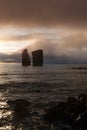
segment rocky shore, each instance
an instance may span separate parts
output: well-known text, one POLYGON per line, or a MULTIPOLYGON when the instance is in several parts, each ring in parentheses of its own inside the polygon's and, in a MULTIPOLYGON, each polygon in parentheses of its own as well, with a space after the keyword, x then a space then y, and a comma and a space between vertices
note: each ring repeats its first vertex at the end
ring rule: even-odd
POLYGON ((16 83, 18 84, 8 84, 0 85, 0 129, 3 130, 87 130, 87 124, 86 126, 87 118, 87 101, 86 88, 84 91, 84 88, 80 89, 79 88, 77 92, 77 88, 75 89, 74 87, 69 89, 68 86, 66 87, 66 84, 59 83, 56 87, 56 84, 38 83, 25 83, 20 84, 16 83), (63 87, 64 85, 66 88, 63 87), (83 92, 82 93, 82 94, 79 93, 83 92))
POLYGON ((44 117, 45 120, 50 122, 51 123, 55 124, 55 123, 60 125, 61 122, 63 128, 64 127, 64 129, 71 130, 73 129, 78 130, 87 130, 87 95, 83 94, 79 95, 78 98, 70 97, 69 97, 66 102, 59 102, 59 104, 52 108, 48 110, 44 117), (64 123, 64 126, 63 125, 64 123))
MULTIPOLYGON (((43 116, 40 117, 39 120, 44 121, 47 125, 47 123, 50 124, 50 128, 48 127, 50 129, 55 130, 54 127, 56 127, 56 130, 83 130, 87 130, 87 95, 83 94, 81 94, 77 97, 79 98, 72 97, 68 97, 68 98, 66 102, 60 102, 56 105, 54 105, 54 107, 47 110, 45 111, 43 108, 44 113, 43 116)), ((18 122, 23 120, 21 119, 26 119, 27 117, 27 120, 31 118, 33 118, 31 117, 39 114, 40 116, 40 112, 38 109, 38 112, 33 112, 33 113, 30 111, 31 107, 31 102, 28 101, 24 99, 17 99, 15 100, 8 100, 7 103, 10 107, 11 109, 12 107, 14 118, 15 116, 14 120, 18 121, 18 122)), ((39 127, 36 129, 38 130, 42 129, 39 123, 39 127)), ((45 130, 46 128, 44 125, 43 129, 45 130)), ((27 130, 26 127, 25 130, 27 130)))

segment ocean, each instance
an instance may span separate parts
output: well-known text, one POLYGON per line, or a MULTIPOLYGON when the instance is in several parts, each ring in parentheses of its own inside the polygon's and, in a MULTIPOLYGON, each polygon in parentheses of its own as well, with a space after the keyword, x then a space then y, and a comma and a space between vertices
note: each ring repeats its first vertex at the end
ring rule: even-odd
POLYGON ((45 65, 42 67, 34 67, 32 66, 24 67, 19 63, 1 63, 0 66, 0 130, 43 130, 41 129, 47 130, 58 130, 58 126, 54 126, 54 129, 51 128, 50 124, 47 123, 42 120, 42 118, 46 110, 55 104, 61 101, 66 101, 67 97, 72 96, 76 97, 81 93, 87 93, 87 69, 72 69, 75 68, 80 68, 78 67, 86 68, 87 66, 86 64, 67 64, 61 64, 45 65), (7 103, 8 100, 15 100, 17 99, 23 99, 27 100, 32 103, 31 104, 30 110, 31 116, 24 118, 19 122, 15 120, 13 115, 13 111, 9 106, 7 103))

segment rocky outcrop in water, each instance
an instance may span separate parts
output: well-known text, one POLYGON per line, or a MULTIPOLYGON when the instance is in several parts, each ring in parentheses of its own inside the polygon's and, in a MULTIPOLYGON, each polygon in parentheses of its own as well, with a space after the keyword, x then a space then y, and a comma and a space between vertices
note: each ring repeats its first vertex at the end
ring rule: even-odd
POLYGON ((74 67, 71 69, 76 69, 83 70, 81 69, 86 70, 87 68, 87 67, 74 67))
POLYGON ((61 127, 62 127, 68 130, 87 130, 87 95, 83 94, 82 94, 79 96, 77 97, 79 98, 69 97, 66 102, 59 102, 59 104, 58 105, 54 107, 49 109, 45 115, 44 118, 45 120, 50 122, 54 124, 56 123, 58 124, 59 122, 59 126, 61 123, 61 127), (67 127, 68 125, 68 129, 67 127))
POLYGON ((39 49, 41 50, 36 50, 32 52, 33 64, 33 66, 43 66, 43 50, 39 49))
POLYGON ((22 53, 22 66, 27 66, 31 65, 29 54, 28 55, 27 49, 24 49, 22 53))

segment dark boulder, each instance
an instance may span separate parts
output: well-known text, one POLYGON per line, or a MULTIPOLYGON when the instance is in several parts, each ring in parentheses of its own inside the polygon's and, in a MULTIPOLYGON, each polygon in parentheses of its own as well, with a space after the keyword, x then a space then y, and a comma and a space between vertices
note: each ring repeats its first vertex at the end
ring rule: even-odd
POLYGON ((84 112, 85 111, 87 111, 87 95, 85 94, 80 94, 78 97, 78 109, 77 107, 78 114, 80 114, 84 112))
POLYGON ((80 94, 78 97, 79 102, 82 102, 80 103, 86 104, 87 102, 87 95, 85 94, 80 94))
POLYGON ((20 102, 24 104, 26 106, 28 106, 32 103, 24 99, 17 99, 15 100, 8 100, 7 103, 9 106, 13 106, 17 103, 21 103, 20 102))
POLYGON ((77 99, 73 97, 69 97, 67 101, 65 102, 58 102, 60 103, 56 106, 55 106, 47 111, 47 112, 44 117, 45 120, 52 122, 60 120, 63 122, 67 122, 65 123, 70 124, 74 121, 76 121, 74 120, 78 117, 75 115, 79 115, 77 113, 78 109, 77 111, 78 103, 77 99))
POLYGON ((74 67, 71 69, 77 69, 82 70, 83 68, 83 70, 87 69, 87 67, 74 67))
POLYGON ((48 110, 44 117, 44 119, 50 122, 53 122, 59 120, 63 118, 65 114, 66 104, 64 102, 60 102, 58 105, 48 110))
POLYGON ((45 120, 53 123, 57 122, 57 123, 59 122, 60 124, 58 125, 63 124, 68 125, 72 128, 70 130, 74 128, 74 129, 83 130, 87 130, 87 95, 83 94, 81 94, 77 97, 79 98, 69 97, 66 102, 60 102, 57 106, 53 106, 55 107, 49 109, 45 115, 44 118, 45 120))
POLYGON ((72 127, 75 128, 83 130, 87 130, 87 111, 84 112, 80 114, 79 114, 77 118, 73 124, 72 127))
POLYGON ((27 49, 24 49, 22 53, 22 64, 23 66, 27 66, 31 65, 29 54, 28 55, 27 49))
POLYGON ((69 111, 69 113, 71 112, 75 113, 73 112, 76 112, 78 104, 78 103, 77 99, 73 97, 69 97, 66 103, 67 105, 67 111, 69 111))
POLYGON ((43 50, 39 49, 40 50, 36 50, 32 52, 33 62, 33 66, 43 66, 43 50))
POLYGON ((9 106, 13 107, 13 109, 16 115, 19 116, 27 116, 28 112, 29 112, 28 109, 31 103, 26 100, 22 99, 18 99, 16 100, 15 100, 11 101, 13 100, 8 100, 7 102, 9 106))

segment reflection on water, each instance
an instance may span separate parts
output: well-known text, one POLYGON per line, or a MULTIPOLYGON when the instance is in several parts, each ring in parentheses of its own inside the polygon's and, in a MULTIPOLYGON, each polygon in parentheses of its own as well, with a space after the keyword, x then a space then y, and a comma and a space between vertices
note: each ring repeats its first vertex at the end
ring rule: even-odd
POLYGON ((87 70, 79 70, 75 69, 75 70, 71 68, 78 66, 76 67, 83 66, 81 67, 86 67, 86 65, 45 65, 42 67, 31 67, 33 66, 26 67, 22 67, 21 64, 0 64, 0 84, 10 83, 14 82, 12 83, 20 83, 25 82, 23 83, 29 82, 27 83, 42 82, 48 82, 46 83, 51 82, 49 83, 57 82, 55 83, 60 82, 64 82, 65 80, 69 80, 70 78, 71 82, 73 80, 76 82, 80 81, 81 83, 81 81, 86 79, 87 75, 86 74, 87 74, 87 70), (84 74, 85 73, 85 76, 84 74))
POLYGON ((4 95, 3 97, 3 92, 0 92, 0 130, 11 130, 11 125, 9 121, 9 124, 7 120, 9 120, 10 121, 12 113, 8 108, 8 106, 6 102, 4 95))

